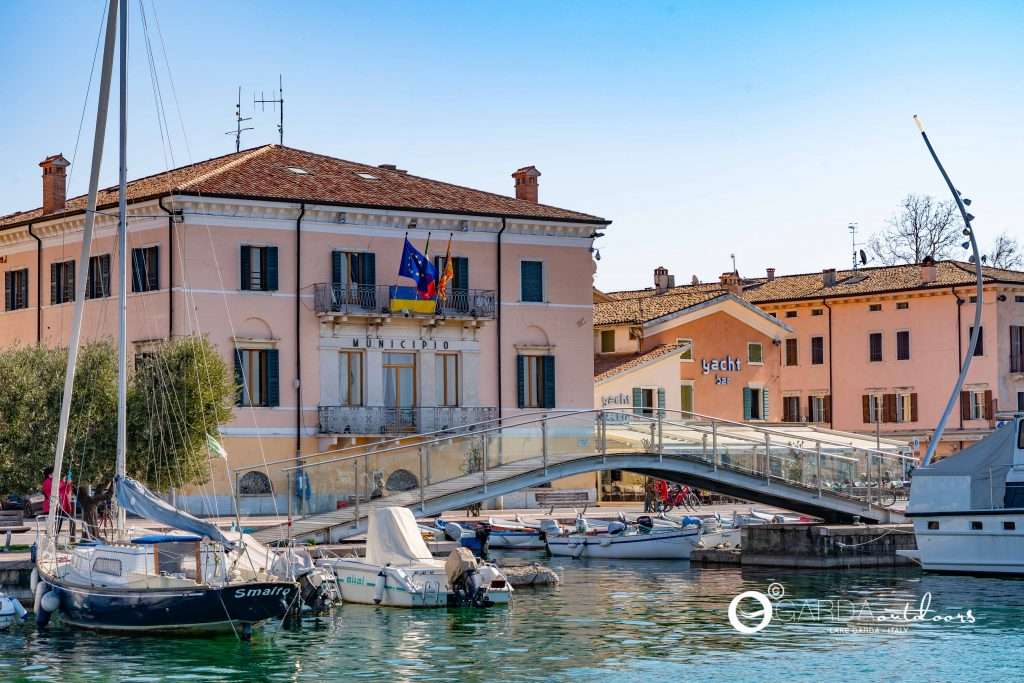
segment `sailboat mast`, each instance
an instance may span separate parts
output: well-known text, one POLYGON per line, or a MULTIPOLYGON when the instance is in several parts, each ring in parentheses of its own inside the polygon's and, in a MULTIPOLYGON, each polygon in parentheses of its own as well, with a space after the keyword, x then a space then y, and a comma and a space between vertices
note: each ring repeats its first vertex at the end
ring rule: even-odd
POLYGON ((110 91, 114 45, 116 35, 118 0, 110 0, 108 9, 92 156, 82 246, 76 278, 75 303, 68 346, 68 355, 61 407, 47 522, 47 535, 52 543, 56 542, 56 514, 59 509, 59 492, 63 457, 65 452, 75 374, 80 343, 89 261, 95 216, 99 176, 102 159, 110 91))
MULTIPOLYGON (((127 66, 128 2, 126 0, 120 4, 120 15, 119 152, 119 182, 118 267, 118 306, 119 318, 118 341, 118 395, 117 418, 116 477, 124 477, 126 473, 126 433, 127 411, 126 405, 127 383, 127 333, 126 329, 127 313, 127 170, 126 166, 127 128, 127 66)), ((116 535, 120 540, 124 535, 126 524, 126 512, 120 505, 116 507, 116 535)))

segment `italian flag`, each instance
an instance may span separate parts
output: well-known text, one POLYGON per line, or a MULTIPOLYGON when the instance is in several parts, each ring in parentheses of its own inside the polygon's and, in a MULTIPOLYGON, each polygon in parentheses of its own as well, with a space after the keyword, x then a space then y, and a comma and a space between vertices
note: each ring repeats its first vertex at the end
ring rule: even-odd
POLYGON ((219 441, 212 435, 208 433, 207 436, 207 445, 211 456, 220 458, 226 460, 228 455, 227 451, 219 441))

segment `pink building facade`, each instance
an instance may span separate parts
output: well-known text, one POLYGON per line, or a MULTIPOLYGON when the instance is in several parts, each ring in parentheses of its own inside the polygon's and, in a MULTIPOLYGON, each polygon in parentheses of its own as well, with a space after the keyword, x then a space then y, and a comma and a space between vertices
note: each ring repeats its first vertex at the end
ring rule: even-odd
MULTIPOLYGON (((259 465, 398 434, 417 434, 531 410, 585 408, 591 406, 592 357, 571 351, 590 342, 593 236, 609 222, 597 217, 538 204, 536 168, 516 171, 516 199, 416 177, 392 166, 366 166, 271 144, 129 183, 129 341, 136 355, 171 337, 206 334, 234 367, 242 389, 232 422, 221 429, 235 469, 259 465), (430 235, 429 260, 444 256, 450 238, 455 273, 446 300, 426 309, 408 293, 413 281, 397 276, 406 236, 422 252, 430 235)), ((116 189, 101 191, 91 266, 79 263, 84 199, 72 199, 45 214, 42 209, 0 217, 0 271, 4 271, 5 304, 0 313, 0 348, 20 344, 66 345, 73 306, 73 270, 91 268, 84 339, 113 338, 116 332, 116 189)), ((212 499, 221 513, 230 508, 227 482, 214 477, 214 495, 195 496, 192 507, 212 499)), ((278 509, 284 504, 283 481, 265 482, 258 473, 250 483, 258 490, 274 489, 278 509)), ((246 512, 269 511, 276 501, 258 495, 242 499, 246 512)))

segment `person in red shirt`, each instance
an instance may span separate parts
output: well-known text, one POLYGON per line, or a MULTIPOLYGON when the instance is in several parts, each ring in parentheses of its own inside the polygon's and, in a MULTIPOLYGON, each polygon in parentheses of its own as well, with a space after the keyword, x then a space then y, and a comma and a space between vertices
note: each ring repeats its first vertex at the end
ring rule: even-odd
MULTIPOLYGON (((69 474, 67 479, 63 479, 60 483, 58 489, 59 504, 61 513, 57 516, 56 533, 59 537, 65 517, 70 520, 70 539, 74 541, 75 526, 71 496, 72 485, 69 474)), ((43 505, 43 514, 49 514, 50 504, 50 497, 52 489, 52 481, 53 467, 48 467, 43 471, 44 479, 41 487, 44 498, 43 505)))

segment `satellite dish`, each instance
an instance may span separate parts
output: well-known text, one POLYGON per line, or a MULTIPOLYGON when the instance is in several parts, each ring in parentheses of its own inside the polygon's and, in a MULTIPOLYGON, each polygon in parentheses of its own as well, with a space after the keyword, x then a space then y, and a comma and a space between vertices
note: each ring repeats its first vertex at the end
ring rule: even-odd
POLYGON ((868 261, 865 251, 862 249, 858 251, 859 257, 859 259, 862 265, 866 265, 868 261))

